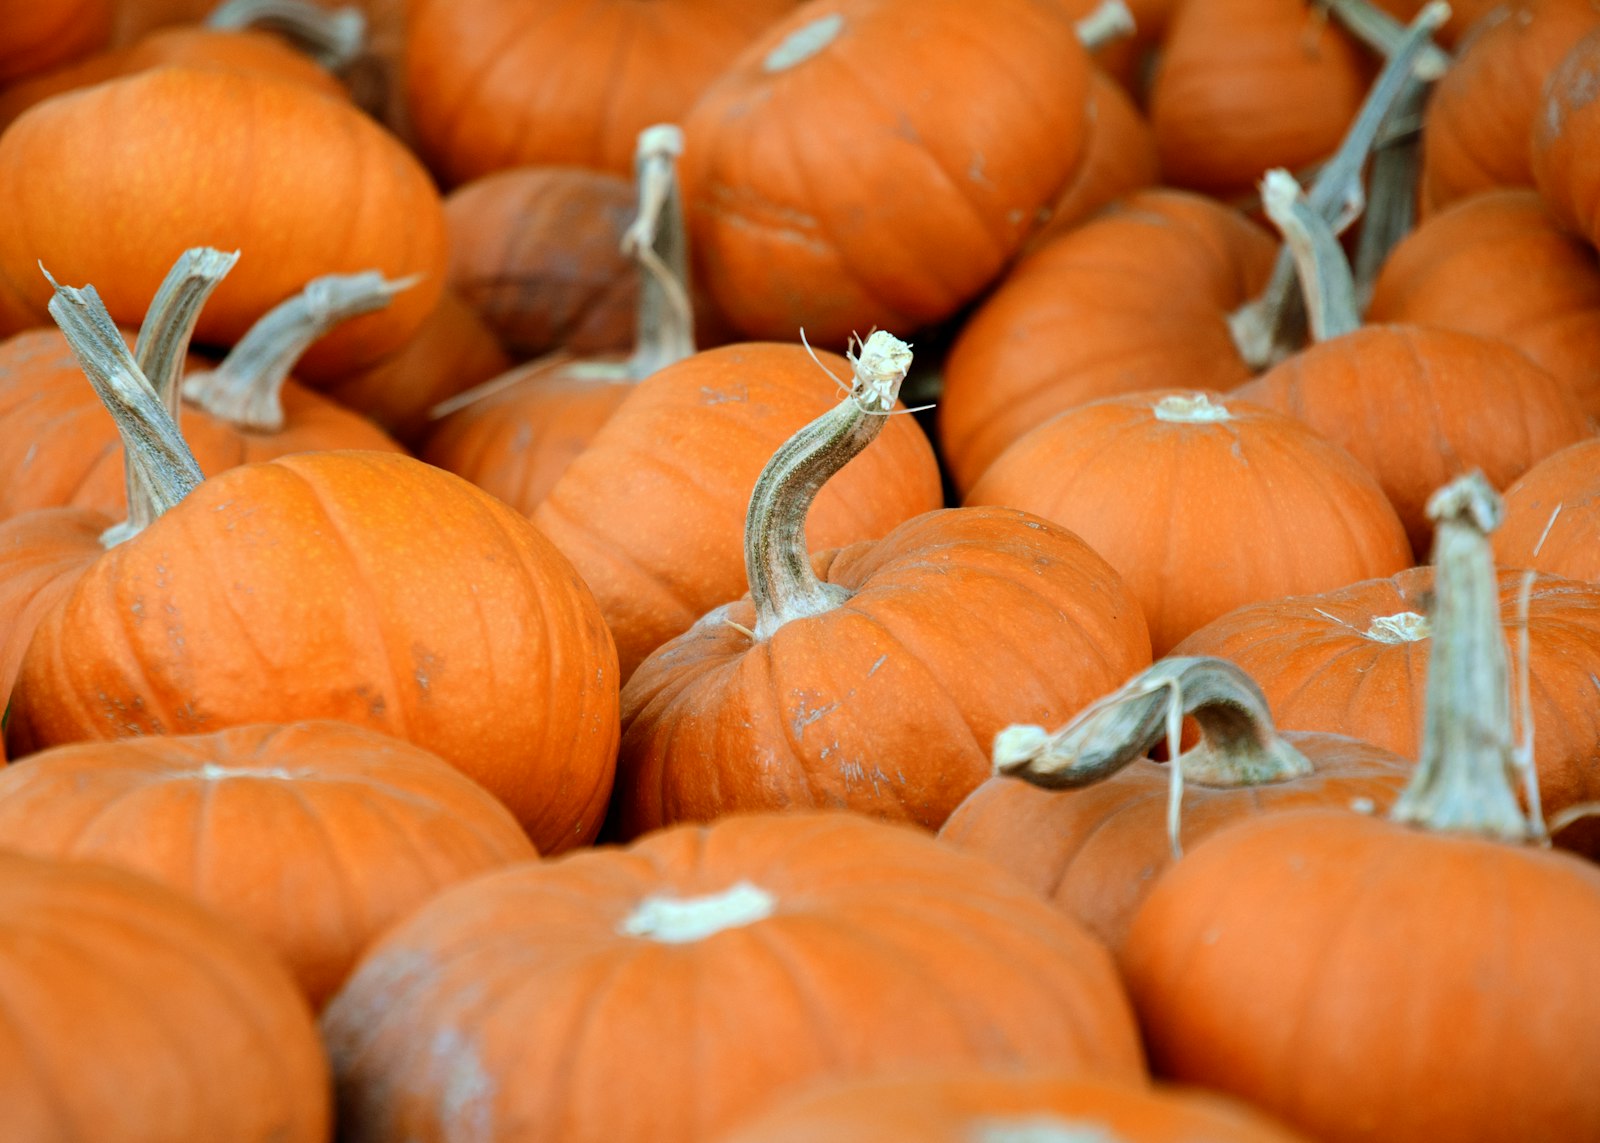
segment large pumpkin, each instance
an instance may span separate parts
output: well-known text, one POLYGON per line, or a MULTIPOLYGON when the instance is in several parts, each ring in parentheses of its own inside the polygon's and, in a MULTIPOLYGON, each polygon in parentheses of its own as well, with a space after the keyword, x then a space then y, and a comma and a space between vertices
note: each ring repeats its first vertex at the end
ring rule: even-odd
POLYGON ((628 849, 601 849, 494 873, 444 892, 378 941, 322 1017, 336 1072, 341 1132, 354 1143, 524 1136, 573 1143, 684 1143, 707 1138, 798 1088, 825 1078, 864 1077, 907 1066, 1029 1066, 1137 1082, 1142 1073, 1138 1038, 1108 954, 1080 928, 982 860, 951 852, 917 831, 838 812, 732 816, 712 825, 659 831, 628 849))

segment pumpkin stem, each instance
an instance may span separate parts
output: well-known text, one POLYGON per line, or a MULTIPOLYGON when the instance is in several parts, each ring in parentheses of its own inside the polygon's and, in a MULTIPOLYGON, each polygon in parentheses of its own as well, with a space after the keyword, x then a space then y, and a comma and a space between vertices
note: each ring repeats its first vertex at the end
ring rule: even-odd
POLYGON ((757 478, 748 507, 745 528, 745 564, 757 617, 754 639, 767 640, 787 621, 830 611, 846 597, 842 588, 820 582, 813 571, 805 541, 806 516, 821 486, 875 439, 893 408, 912 359, 910 346, 884 331, 875 331, 850 359, 855 377, 845 400, 801 429, 778 449, 757 478))
POLYGON ((1413 73, 1408 79, 1376 142, 1369 176, 1368 205, 1358 242, 1354 268, 1358 308, 1364 313, 1370 302, 1378 275, 1394 247, 1414 228, 1421 163, 1421 135, 1424 109, 1431 86, 1413 73))
MULTIPOLYGON (((1399 96, 1428 37, 1449 18, 1449 5, 1435 0, 1422 8, 1385 64, 1335 153, 1322 165, 1307 194, 1312 209, 1340 234, 1361 214, 1366 204, 1362 173, 1379 130, 1399 96)), ((1229 326, 1240 355, 1252 368, 1263 369, 1297 351, 1304 339, 1303 297, 1296 287, 1296 269, 1291 251, 1282 249, 1264 293, 1230 315, 1229 326)))
POLYGON ((347 68, 362 55, 366 48, 366 17, 359 8, 348 6, 329 10, 306 0, 225 0, 204 19, 204 26, 218 30, 264 29, 280 35, 327 70, 336 74, 347 68))
POLYGON ((675 165, 683 150, 683 132, 678 126, 663 124, 646 128, 639 136, 634 160, 639 204, 637 215, 622 237, 622 251, 637 260, 642 274, 636 320, 636 345, 628 364, 628 376, 640 380, 695 353, 693 313, 689 292, 688 243, 675 165))
MULTIPOLYGON (((149 517, 153 519, 177 504, 204 479, 167 408, 156 394, 92 286, 81 289, 63 286, 50 279, 54 293, 48 307, 83 369, 117 425, 125 452, 139 471, 141 495, 148 497, 149 517)), ((114 528, 101 538, 108 547, 134 533, 113 536, 114 528)))
MULTIPOLYGON (((1389 13, 1364 0, 1317 0, 1318 6, 1325 8, 1353 35, 1387 60, 1402 51, 1407 33, 1407 27, 1389 13)), ((1454 60, 1447 50, 1427 42, 1419 50, 1410 69, 1411 76, 1425 84, 1436 81, 1442 77, 1454 60)))
POLYGON ((1294 258, 1313 337, 1318 343, 1356 331, 1361 324, 1350 267, 1331 227, 1310 206, 1292 175, 1284 169, 1269 170, 1262 183, 1262 202, 1269 217, 1283 235, 1286 246, 1294 258))
POLYGON ((1098 6, 1074 24, 1078 38, 1086 50, 1092 53, 1112 42, 1135 33, 1137 29, 1134 16, 1124 0, 1103 0, 1098 6))
POLYGON ((1460 831, 1507 840, 1542 839, 1542 824, 1521 809, 1515 787, 1517 764, 1513 743, 1508 659, 1500 613, 1498 579, 1488 535, 1501 521, 1503 502, 1480 473, 1471 473, 1441 488, 1429 501, 1426 514, 1434 524, 1435 595, 1422 742, 1417 771, 1391 811, 1393 819, 1443 831, 1460 831))
POLYGON ((394 295, 416 283, 414 278, 388 281, 377 270, 358 273, 327 275, 310 281, 302 291, 278 305, 257 321, 214 370, 193 372, 184 378, 181 391, 185 399, 242 429, 274 433, 285 425, 281 391, 293 366, 310 345, 343 321, 385 307, 394 295))

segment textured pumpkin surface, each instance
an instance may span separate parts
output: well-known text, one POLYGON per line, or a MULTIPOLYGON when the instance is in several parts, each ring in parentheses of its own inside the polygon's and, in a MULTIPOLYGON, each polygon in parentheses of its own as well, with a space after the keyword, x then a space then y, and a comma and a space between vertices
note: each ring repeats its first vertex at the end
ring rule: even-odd
POLYGON ((451 761, 506 802, 544 853, 593 838, 609 794, 618 732, 614 652, 595 604, 568 564, 523 517, 460 479, 409 458, 385 453, 334 452, 299 455, 232 470, 205 482, 136 538, 109 550, 36 631, 13 702, 11 744, 16 753, 74 741, 144 734, 192 734, 260 722, 335 718, 403 737, 451 761))
POLYGON ((1358 462, 1292 417, 1242 401, 1222 403, 1223 420, 1163 420, 1165 401, 1194 396, 1157 391, 1101 400, 1058 415, 1019 440, 991 465, 966 498, 969 504, 1004 504, 1034 513, 1074 531, 1118 570, 1144 608, 1156 657, 1164 656, 1182 637, 1244 603, 1333 588, 1378 575, 1393 574, 1412 563, 1405 531, 1375 480, 1358 462))
POLYGON ((1375 284, 1367 319, 1376 322, 1403 322, 1457 329, 1507 341, 1565 382, 1591 418, 1600 418, 1600 261, 1591 245, 1558 227, 1535 191, 1509 190, 1475 195, 1429 217, 1390 253, 1375 284))
POLYGON ((192 896, 279 954, 317 1008, 333 994, 361 952, 378 934, 449 884, 538 854, 504 805, 437 756, 398 739, 344 723, 326 721, 259 725, 188 737, 142 737, 64 746, 36 754, 0 771, 0 846, 41 857, 101 861, 139 873, 192 896))
POLYGON ((419 150, 449 185, 501 170, 531 165, 567 165, 624 174, 631 170, 637 132, 655 123, 680 121, 701 91, 745 44, 795 4, 795 0, 661 0, 643 5, 631 0, 552 0, 532 5, 512 0, 420 0, 410 10, 405 78, 419 150))
MULTIPOLYGON (((1050 791, 1011 777, 991 777, 956 809, 939 834, 942 841, 995 862, 1057 904, 1118 953, 1123 946, 1132 917, 1156 881, 1173 863, 1167 824, 1170 766, 1147 760, 1136 761, 1108 779, 1082 789, 1050 791)), ((1312 807, 1385 811, 1409 778, 1412 767, 1405 757, 1340 734, 1290 733, 1283 736, 1316 767, 1311 775, 1263 785, 1228 787, 1185 781, 1180 839, 1185 850, 1229 824, 1265 813, 1312 807)))
POLYGON ((811 0, 764 34, 710 86, 684 122, 683 190, 698 266, 719 309, 750 338, 792 339, 802 327, 813 343, 841 349, 850 335, 875 328, 908 331, 952 315, 995 279, 1075 171, 1085 142, 1091 66, 1068 19, 1031 0, 811 0))
POLYGON ((1068 1079, 1042 1072, 1008 1073, 975 1070, 828 1086, 788 1102, 718 1139, 718 1143, 992 1143, 1202 1143, 1292 1143, 1300 1137, 1241 1105, 1196 1091, 1176 1092, 1083 1079, 1068 1079))
POLYGON ((1233 393, 1234 398, 1258 403, 1292 415, 1349 452, 1373 473, 1402 520, 1419 561, 1427 557, 1433 532, 1424 508, 1434 491, 1468 470, 1481 470, 1495 488, 1503 489, 1540 459, 1591 434, 1589 420, 1566 385, 1504 342, 1463 332, 1405 325, 1367 326, 1308 347, 1233 393))
POLYGON ((1497 563, 1510 568, 1533 568, 1558 576, 1587 581, 1600 581, 1600 439, 1589 439, 1555 453, 1533 467, 1505 493, 1505 518, 1492 537, 1497 563))
POLYGON ((380 939, 324 1014, 323 1029, 337 1073, 341 1130, 350 1141, 482 1139, 675 1143, 705 1138, 805 1084, 829 1077, 862 1077, 910 1066, 1030 1066, 1136 1082, 1142 1074, 1137 1035, 1107 952, 1078 927, 986 863, 945 849, 924 835, 845 813, 729 817, 712 826, 662 831, 625 850, 597 850, 487 875, 446 892, 380 939), (706 897, 721 899, 720 916, 706 918, 706 897))
POLYGON ((1361 51, 1339 26, 1296 0, 1186 0, 1175 11, 1152 83, 1149 107, 1165 182, 1225 198, 1251 195, 1264 172, 1277 166, 1296 171, 1323 160, 1335 150, 1366 93, 1367 67, 1361 51))
POLYGON ((298 85, 227 72, 164 67, 66 94, 31 108, 0 136, 0 199, 9 204, 10 224, 0 230, 0 289, 44 325, 51 287, 39 270, 41 260, 61 282, 93 282, 115 321, 137 326, 176 252, 199 245, 243 252, 239 263, 209 299, 196 327, 197 342, 232 345, 260 315, 319 275, 379 270, 389 279, 423 276, 383 309, 346 322, 309 351, 296 370, 302 379, 334 376, 376 361, 407 341, 436 304, 447 264, 446 234, 438 195, 423 169, 395 139, 344 100, 328 98, 298 85), (62 204, 95 202, 93 226, 62 204))
POLYGON ((1533 119, 1532 160, 1535 185, 1556 218, 1595 245, 1600 243, 1600 166, 1593 161, 1600 138, 1600 104, 1595 97, 1600 90, 1600 31, 1593 31, 1577 42, 1549 75, 1542 90, 1541 103, 1533 119))
POLYGON ((1357 815, 1308 812, 1268 816, 1221 832, 1195 849, 1159 882, 1134 920, 1122 963, 1159 1074, 1239 1096, 1328 1143, 1577 1140, 1600 1137, 1600 995, 1593 987, 1594 949, 1600 945, 1600 869, 1574 856, 1410 829, 1357 815))
POLYGON ((961 509, 925 514, 899 526, 886 537, 817 558, 819 578, 851 593, 836 610, 783 623, 769 640, 751 643, 756 609, 749 599, 718 609, 647 659, 625 688, 623 741, 612 821, 625 837, 680 820, 709 820, 728 811, 836 806, 937 828, 960 801, 991 772, 990 745, 995 734, 1013 721, 1057 723, 1149 663, 1149 642, 1139 606, 1110 567, 1075 536, 1015 510, 961 509))
POLYGON ((7 1015, 0 1039, 0 1094, 8 1143, 50 1143, 66 1139, 92 1139, 99 1143, 212 1143, 222 1140, 322 1143, 331 1131, 326 1062, 308 1006, 282 965, 265 950, 183 896, 143 878, 94 863, 56 862, 0 852, 0 995, 7 1015))
POLYGON ((991 462, 1018 438, 1054 414, 1103 397, 1168 386, 1179 378, 1198 387, 1227 390, 1249 379, 1251 371, 1239 355, 1227 325, 1228 314, 1264 287, 1276 250, 1273 240, 1241 215, 1202 197, 1169 190, 1140 193, 1036 251, 1016 268, 966 322, 947 359, 938 416, 940 443, 957 488, 968 491, 991 462))
MULTIPOLYGON (((37 508, 78 506, 120 517, 126 512, 124 455, 118 430, 57 329, 42 329, 17 335, 0 344, 0 520, 37 508)), ((242 464, 305 451, 342 448, 400 452, 404 450, 372 422, 290 379, 282 387, 285 426, 276 432, 243 429, 185 402, 180 408, 180 427, 204 474, 211 476, 242 464)), ((201 359, 191 358, 190 372, 207 367, 201 359)))
MULTIPOLYGON (((584 452, 574 460, 534 514, 534 520, 571 561, 597 598, 617 643, 624 680, 651 650, 685 630, 712 608, 740 597, 746 589, 743 549, 744 513, 757 476, 772 454, 798 429, 838 402, 839 384, 852 375, 844 359, 820 352, 821 370, 801 346, 758 343, 733 345, 696 354, 641 381, 584 452)), ((903 520, 941 506, 943 497, 932 449, 912 417, 892 416, 875 444, 821 490, 808 518, 808 545, 811 551, 881 537, 903 520)))
MULTIPOLYGON (((1280 728, 1349 734, 1415 759, 1419 748, 1430 639, 1416 621, 1431 610, 1433 571, 1426 567, 1324 593, 1241 608, 1199 630, 1174 648, 1174 654, 1215 656, 1233 661, 1259 682, 1280 728)), ((1600 799, 1600 714, 1594 679, 1600 676, 1600 586, 1542 575, 1534 581, 1528 605, 1529 662, 1536 762, 1546 814, 1575 803, 1600 799)), ((1500 579, 1500 608, 1516 664, 1521 611, 1522 574, 1506 569, 1500 579)), ((1563 841, 1587 850, 1590 826, 1581 823, 1563 841)))

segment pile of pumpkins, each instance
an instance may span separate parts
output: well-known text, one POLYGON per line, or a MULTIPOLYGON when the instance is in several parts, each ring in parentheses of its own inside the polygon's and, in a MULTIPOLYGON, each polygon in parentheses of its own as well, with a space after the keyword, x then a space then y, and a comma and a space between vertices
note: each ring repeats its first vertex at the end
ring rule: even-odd
POLYGON ((970 1143, 1480 1143, 1600 1140, 1600 122, 1600 0, 1138 0, 364 0, 0 0, 0 1135, 9 1143, 961 1140, 970 1143))

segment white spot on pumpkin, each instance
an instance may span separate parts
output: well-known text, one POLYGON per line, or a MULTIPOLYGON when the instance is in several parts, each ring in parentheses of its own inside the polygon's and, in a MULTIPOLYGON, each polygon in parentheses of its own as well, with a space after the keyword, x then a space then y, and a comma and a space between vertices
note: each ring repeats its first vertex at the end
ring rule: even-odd
POLYGON ((776 73, 794 67, 820 52, 835 40, 844 27, 844 17, 838 13, 832 13, 804 25, 793 32, 768 54, 763 62, 763 70, 768 73, 776 73))
POLYGON ((1157 420, 1169 423, 1195 424, 1202 423, 1223 423, 1233 419, 1231 412, 1223 405, 1214 402, 1204 393, 1169 395, 1152 406, 1157 420))
POLYGON ((646 899, 622 921, 618 929, 621 934, 666 943, 689 943, 705 939, 719 932, 752 924, 772 915, 776 907, 776 897, 748 881, 742 881, 720 893, 690 898, 655 896, 646 899))
POLYGON ((1431 627, 1427 617, 1414 612, 1403 612, 1388 616, 1375 618, 1363 636, 1370 640, 1389 645, 1396 645, 1425 640, 1431 636, 1431 627))
POLYGON ((1121 1143, 1126 1137, 1118 1136, 1102 1124, 1071 1120, 1049 1115, 1037 1115, 1017 1118, 986 1118, 973 1120, 968 1136, 970 1143, 1121 1143))

